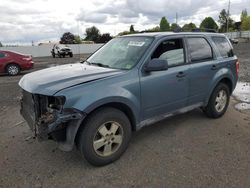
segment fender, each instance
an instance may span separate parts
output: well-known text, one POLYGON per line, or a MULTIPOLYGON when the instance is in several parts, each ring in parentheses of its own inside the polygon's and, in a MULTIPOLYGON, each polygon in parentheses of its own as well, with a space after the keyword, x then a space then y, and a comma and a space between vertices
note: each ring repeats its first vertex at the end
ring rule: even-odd
POLYGON ((232 85, 232 91, 234 90, 236 83, 235 78, 234 80, 234 75, 232 73, 230 69, 224 68, 222 69, 220 69, 215 75, 212 82, 210 83, 212 83, 209 87, 208 92, 209 92, 205 100, 205 104, 206 106, 214 89, 219 83, 222 79, 226 79, 230 80, 230 81, 232 85))

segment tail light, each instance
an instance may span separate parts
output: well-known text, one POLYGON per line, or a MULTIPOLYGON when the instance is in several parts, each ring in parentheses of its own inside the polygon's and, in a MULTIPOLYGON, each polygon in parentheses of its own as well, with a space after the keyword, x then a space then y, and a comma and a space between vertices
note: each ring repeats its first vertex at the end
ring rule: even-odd
POLYGON ((28 56, 28 57, 21 58, 26 61, 31 61, 32 60, 32 56, 28 56))
POLYGON ((238 59, 236 62, 236 74, 238 78, 239 71, 239 67, 240 63, 238 59))

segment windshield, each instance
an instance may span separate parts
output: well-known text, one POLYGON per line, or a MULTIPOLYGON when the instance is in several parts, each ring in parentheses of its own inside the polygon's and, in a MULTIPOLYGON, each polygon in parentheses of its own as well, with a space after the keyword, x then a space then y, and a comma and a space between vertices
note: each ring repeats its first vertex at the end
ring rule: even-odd
POLYGON ((112 40, 95 53, 89 58, 87 59, 87 63, 93 65, 111 68, 118 69, 130 69, 136 65, 139 60, 153 40, 153 38, 151 37, 122 37, 120 38, 116 38, 112 40))
POLYGON ((70 48, 66 45, 59 45, 59 48, 70 48))

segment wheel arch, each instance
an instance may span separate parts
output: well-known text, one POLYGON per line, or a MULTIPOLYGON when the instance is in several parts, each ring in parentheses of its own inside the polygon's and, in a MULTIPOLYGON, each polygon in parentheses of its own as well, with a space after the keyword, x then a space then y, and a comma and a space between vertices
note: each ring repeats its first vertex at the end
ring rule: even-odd
POLYGON ((209 91, 209 94, 206 100, 206 104, 207 104, 210 98, 210 97, 214 90, 218 85, 218 84, 222 83, 226 84, 229 88, 230 94, 232 94, 234 88, 232 79, 230 77, 226 76, 222 77, 220 77, 215 83, 215 85, 214 83, 209 91))
POLYGON ((127 116, 130 121, 131 125, 131 128, 134 132, 136 129, 136 116, 130 106, 122 102, 109 102, 102 104, 98 106, 94 106, 96 107, 91 109, 88 109, 87 116, 83 121, 82 125, 83 123, 84 125, 84 121, 86 121, 86 120, 89 115, 102 108, 109 107, 111 107, 117 109, 121 111, 127 116))
POLYGON ((229 89, 231 95, 233 91, 233 83, 231 79, 227 77, 226 77, 224 78, 223 78, 220 80, 219 81, 216 85, 216 87, 219 83, 223 83, 227 85, 229 89))
POLYGON ((81 132, 84 127, 85 123, 88 119, 89 116, 98 110, 102 108, 111 107, 119 110, 123 112, 128 118, 131 124, 131 129, 132 131, 136 131, 136 116, 133 111, 128 105, 121 102, 110 102, 103 104, 97 107, 96 107, 87 113, 87 115, 82 122, 77 131, 75 137, 75 142, 78 147, 78 145, 80 134, 81 132))

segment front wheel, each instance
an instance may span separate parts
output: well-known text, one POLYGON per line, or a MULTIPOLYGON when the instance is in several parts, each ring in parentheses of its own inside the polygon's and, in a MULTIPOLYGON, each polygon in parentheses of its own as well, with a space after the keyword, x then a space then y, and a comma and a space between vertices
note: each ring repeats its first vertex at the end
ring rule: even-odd
POLYGON ((52 52, 52 57, 55 58, 55 54, 56 53, 52 52))
POLYGON ((93 165, 97 166, 101 166, 106 165, 118 159, 123 153, 126 149, 129 143, 131 135, 131 127, 130 122, 126 115, 122 112, 116 109, 112 108, 101 108, 95 112, 88 118, 86 123, 80 134, 79 144, 78 142, 80 152, 84 155, 87 161, 93 165))
POLYGON ((230 98, 230 93, 229 89, 227 85, 223 83, 219 83, 214 90, 211 96, 210 97, 208 104, 203 110, 208 117, 213 118, 218 118, 222 116, 226 111, 227 110, 230 98))

